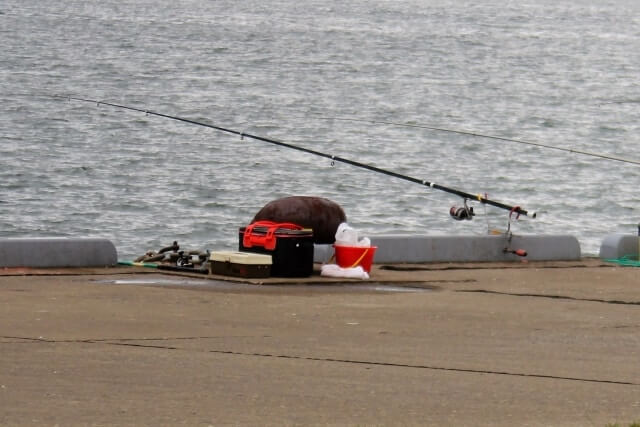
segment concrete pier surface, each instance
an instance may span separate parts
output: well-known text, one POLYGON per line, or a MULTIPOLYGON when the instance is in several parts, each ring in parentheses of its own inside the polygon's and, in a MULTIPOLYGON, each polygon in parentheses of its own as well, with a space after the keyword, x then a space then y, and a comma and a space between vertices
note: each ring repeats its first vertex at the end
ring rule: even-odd
POLYGON ((320 279, 266 280, 263 285, 224 281, 212 276, 169 274, 142 268, 0 269, 0 425, 381 425, 602 426, 640 421, 640 269, 603 263, 595 258, 568 262, 449 264, 375 266, 369 282, 320 279))

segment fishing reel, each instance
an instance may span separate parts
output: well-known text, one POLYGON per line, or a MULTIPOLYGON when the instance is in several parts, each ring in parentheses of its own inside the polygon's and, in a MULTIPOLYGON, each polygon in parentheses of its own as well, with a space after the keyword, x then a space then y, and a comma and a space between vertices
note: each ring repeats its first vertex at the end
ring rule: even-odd
POLYGON ((185 252, 183 251, 179 251, 178 254, 179 255, 177 260, 176 261, 176 265, 179 267, 190 267, 190 268, 194 266, 192 260, 192 258, 190 254, 185 254, 185 252))
POLYGON ((456 220, 460 221, 465 220, 472 220, 475 215, 473 208, 467 205, 467 199, 464 199, 464 207, 455 206, 455 205, 451 207, 449 212, 451 217, 456 220))

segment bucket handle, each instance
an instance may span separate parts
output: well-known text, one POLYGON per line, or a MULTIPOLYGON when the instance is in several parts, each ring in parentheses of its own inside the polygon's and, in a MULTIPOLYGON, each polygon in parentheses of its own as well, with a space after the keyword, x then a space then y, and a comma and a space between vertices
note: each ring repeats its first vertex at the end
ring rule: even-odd
POLYGON ((354 268, 359 265, 359 264, 364 258, 369 251, 370 249, 370 247, 363 251, 363 252, 361 256, 352 264, 350 268, 354 268))

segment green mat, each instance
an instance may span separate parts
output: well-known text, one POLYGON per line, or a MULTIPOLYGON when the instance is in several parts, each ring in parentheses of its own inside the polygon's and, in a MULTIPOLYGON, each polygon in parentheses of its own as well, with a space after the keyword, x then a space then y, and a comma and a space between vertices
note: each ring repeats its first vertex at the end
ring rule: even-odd
POLYGON ((640 260, 638 259, 638 255, 626 255, 622 257, 615 259, 606 259, 603 261, 616 263, 620 265, 627 266, 640 267, 640 260))

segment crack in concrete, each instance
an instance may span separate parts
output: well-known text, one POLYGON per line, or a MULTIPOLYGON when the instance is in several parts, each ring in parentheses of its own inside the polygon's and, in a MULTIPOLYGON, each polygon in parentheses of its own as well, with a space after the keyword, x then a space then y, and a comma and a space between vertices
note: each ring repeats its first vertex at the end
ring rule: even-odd
POLYGON ((632 301, 612 300, 593 298, 582 298, 563 295, 553 295, 530 293, 504 292, 482 289, 471 289, 469 290, 455 290, 455 292, 480 293, 500 295, 520 297, 530 297, 554 299, 576 301, 594 302, 610 304, 625 305, 640 305, 640 301, 632 301))
MULTIPOLYGON (((428 365, 398 363, 337 358, 304 356, 253 352, 244 352, 228 350, 195 350, 209 353, 227 355, 271 358, 308 361, 342 363, 369 366, 394 367, 464 373, 496 375, 518 377, 573 381, 592 383, 621 385, 640 386, 640 383, 621 381, 540 374, 464 368, 456 368, 428 365)), ((133 343, 127 341, 149 341, 192 340, 214 338, 221 338, 221 336, 213 337, 180 337, 176 338, 106 339, 60 340, 50 340, 42 338, 24 337, 0 336, 5 339, 19 339, 33 342, 99 344, 128 347, 172 350, 195 351, 191 349, 186 349, 174 346, 133 343)))
MULTIPOLYGON (((63 340, 47 339, 43 337, 36 338, 32 337, 0 336, 0 339, 10 339, 27 341, 24 343, 35 343, 39 342, 54 343, 106 343, 111 344, 115 341, 121 342, 134 341, 163 341, 186 340, 211 339, 226 338, 255 338, 258 336, 250 335, 219 335, 217 336, 199 336, 177 337, 155 337, 133 338, 111 338, 89 339, 75 339, 63 340)), ((268 335, 264 335, 257 338, 272 338, 268 335)), ((10 343, 19 343, 21 342, 14 341, 10 343)))
MULTIPOLYGON (((379 267, 381 270, 398 271, 407 271, 411 272, 418 271, 437 271, 460 270, 479 270, 502 269, 528 269, 533 268, 528 264, 509 264, 511 265, 502 264, 498 266, 486 263, 483 265, 478 264, 474 265, 438 265, 432 266, 412 265, 408 266, 402 265, 383 265, 379 267)), ((605 264, 592 266, 582 264, 569 264, 565 265, 537 265, 534 267, 541 269, 583 268, 610 268, 613 266, 605 264)))
POLYGON ((566 380, 583 382, 625 385, 640 386, 640 383, 621 381, 558 376, 541 374, 532 374, 512 372, 475 369, 461 368, 451 368, 427 365, 407 364, 389 362, 367 361, 347 359, 325 358, 321 358, 301 356, 281 355, 265 353, 251 353, 217 350, 208 350, 208 352, 213 353, 237 355, 281 358, 288 359, 319 361, 344 363, 377 366, 396 367, 457 372, 499 375, 547 379, 566 380))

